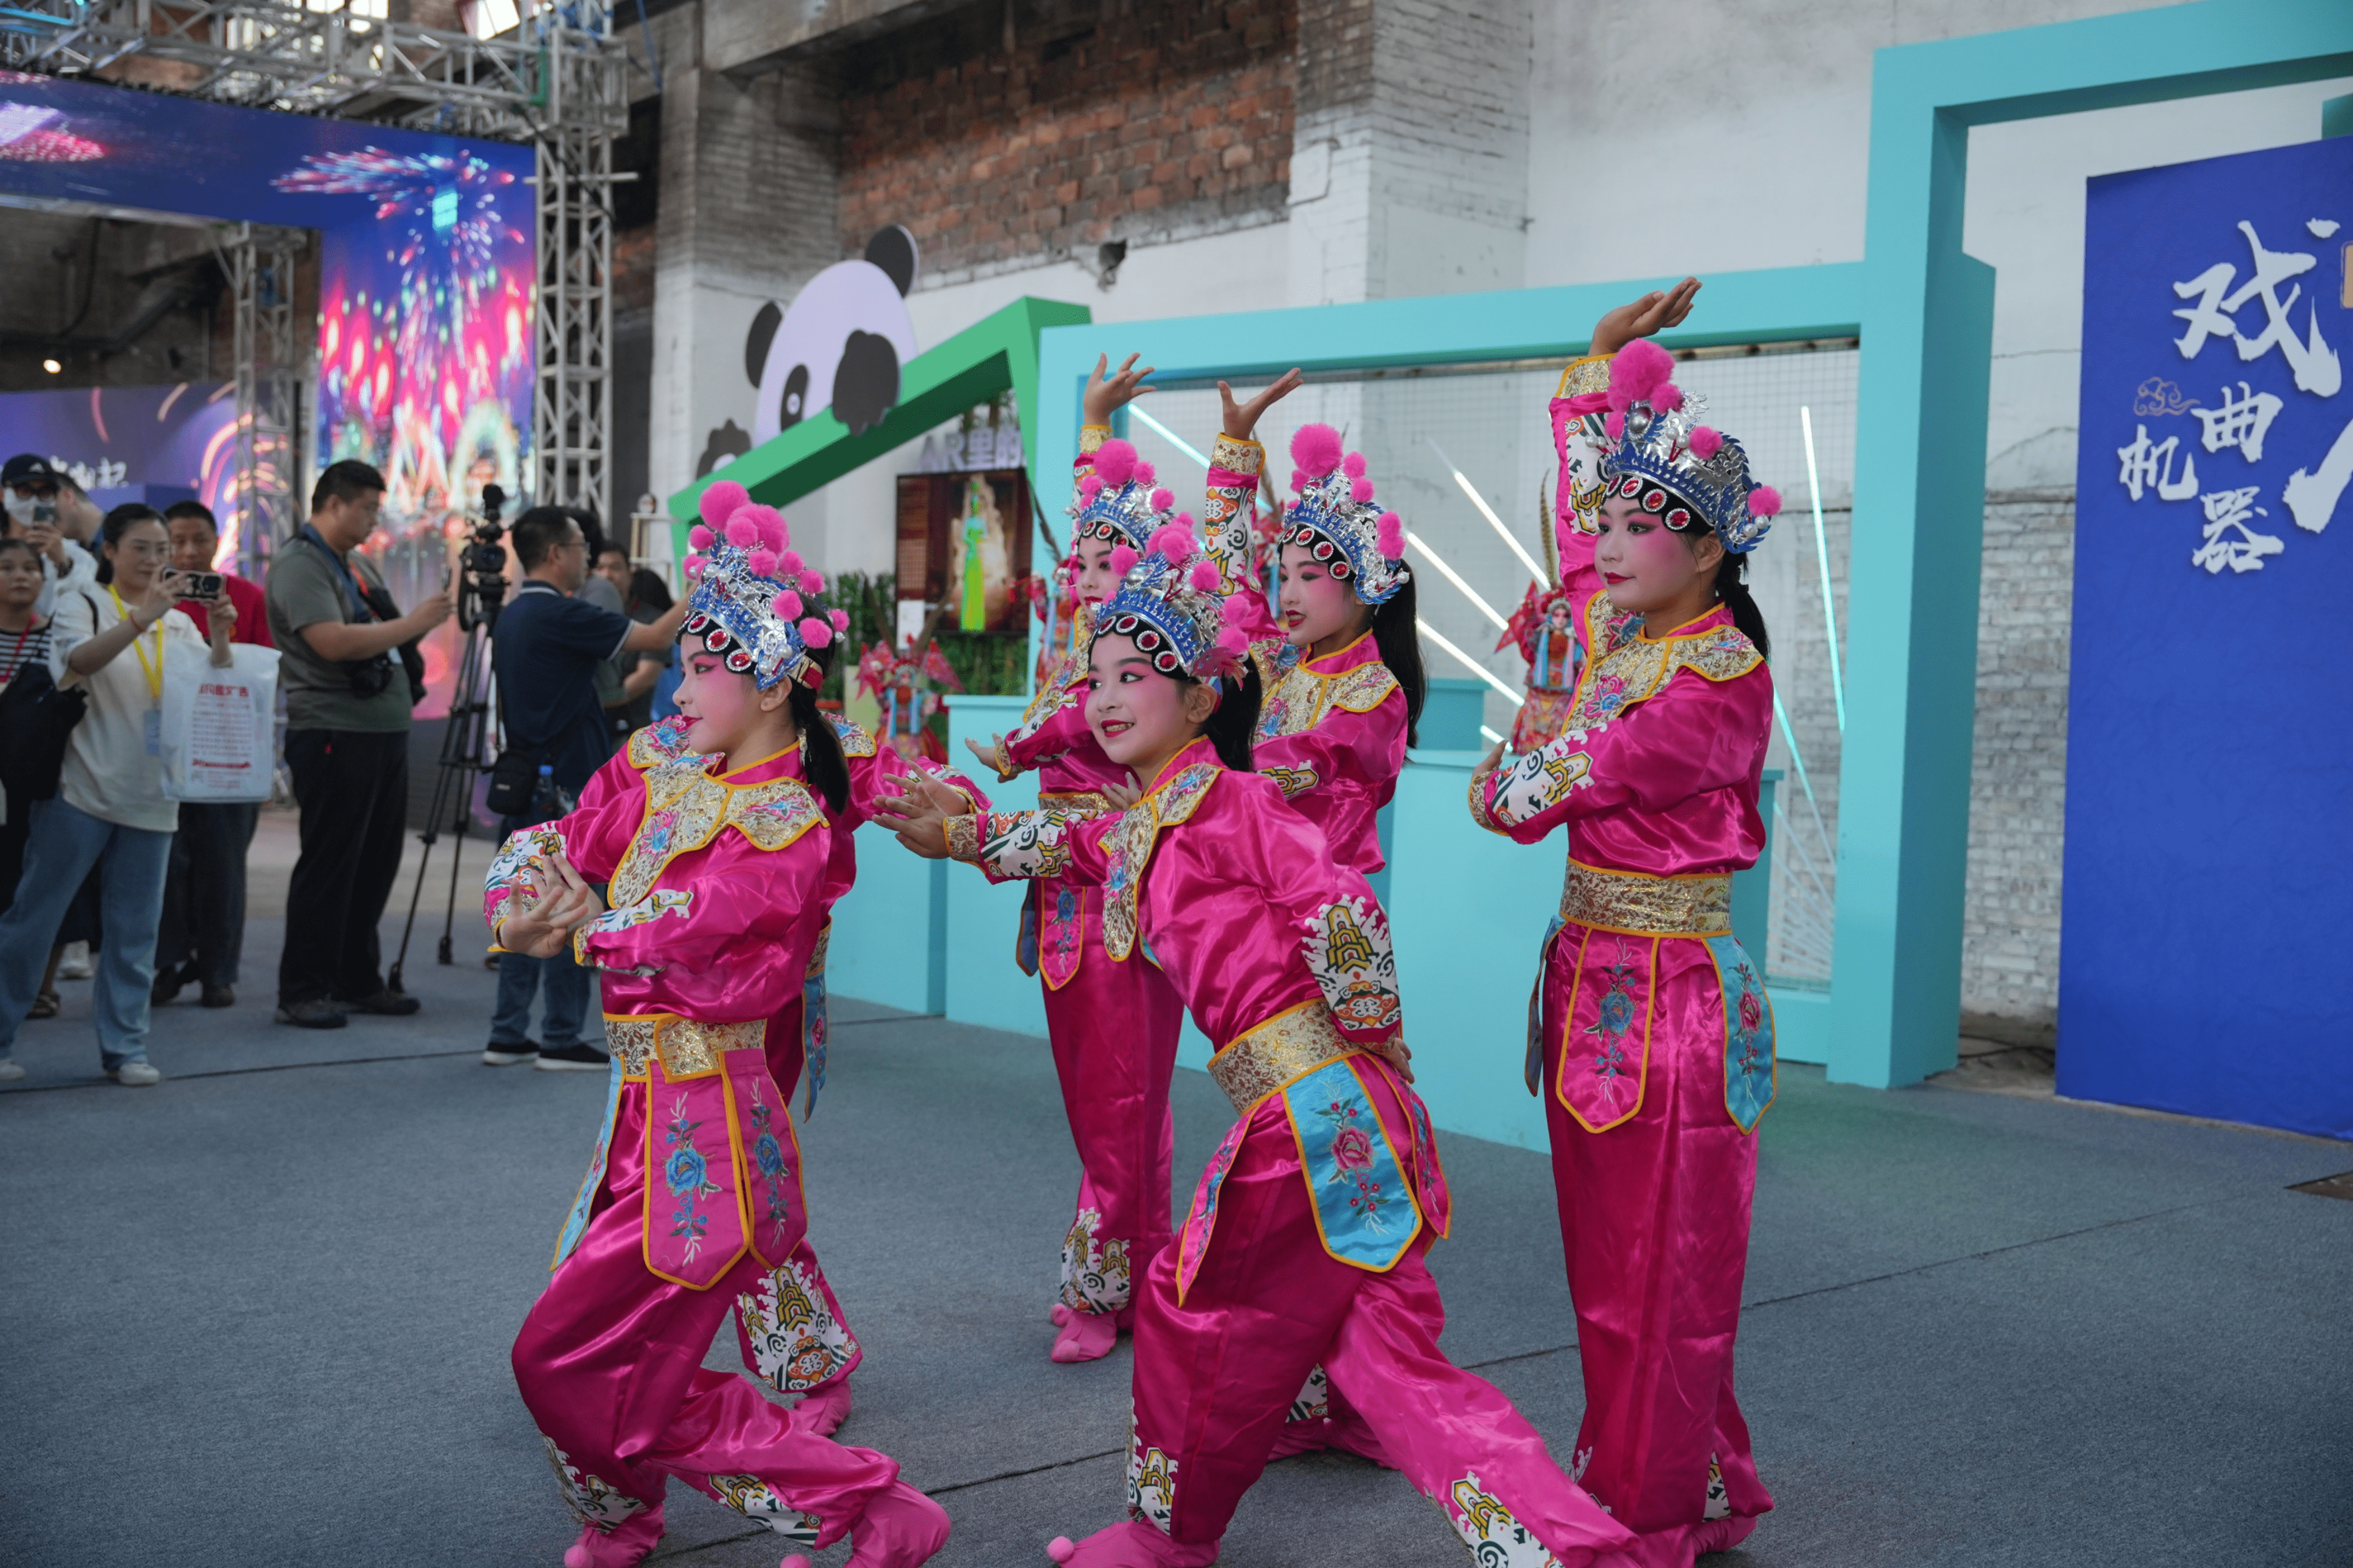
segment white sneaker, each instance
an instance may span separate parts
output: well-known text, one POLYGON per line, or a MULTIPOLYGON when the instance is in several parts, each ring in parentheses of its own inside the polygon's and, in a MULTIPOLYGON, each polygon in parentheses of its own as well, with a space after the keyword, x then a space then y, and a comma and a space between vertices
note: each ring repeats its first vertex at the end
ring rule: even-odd
POLYGON ((130 1087, 147 1087, 159 1083, 163 1077, 159 1069, 145 1060, 136 1060, 124 1063, 114 1070, 112 1075, 118 1083, 130 1087))
POLYGON ((26 1076, 26 1070, 22 1065, 12 1058, 0 1058, 0 1082, 10 1082, 21 1079, 26 1076))
POLYGON ((90 955, 90 947, 87 941, 64 944, 56 973, 59 980, 88 980, 93 978, 94 967, 90 955))

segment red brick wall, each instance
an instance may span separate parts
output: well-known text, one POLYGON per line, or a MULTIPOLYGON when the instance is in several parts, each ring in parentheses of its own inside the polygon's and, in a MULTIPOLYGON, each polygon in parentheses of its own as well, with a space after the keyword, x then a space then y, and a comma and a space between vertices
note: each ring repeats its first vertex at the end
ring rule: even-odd
POLYGON ((1011 51, 1006 50, 1003 7, 985 4, 855 49, 844 62, 839 219, 845 254, 855 254, 877 226, 902 222, 918 237, 927 278, 972 276, 1074 251, 1092 262, 1093 247, 1113 237, 1139 240, 1247 226, 1279 215, 1287 196, 1293 118, 1297 0, 1047 0, 1016 5, 1011 51))

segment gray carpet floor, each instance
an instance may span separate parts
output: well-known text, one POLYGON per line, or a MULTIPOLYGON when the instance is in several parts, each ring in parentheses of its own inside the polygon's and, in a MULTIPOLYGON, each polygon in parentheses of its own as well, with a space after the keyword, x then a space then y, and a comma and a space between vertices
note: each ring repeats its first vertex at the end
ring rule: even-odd
MULTIPOLYGON (((255 921, 240 1007, 160 1011, 152 1052, 167 1082, 133 1091, 98 1079, 86 984, 68 985, 68 1015, 20 1035, 28 1079, 0 1093, 0 1562, 12 1565, 555 1564, 572 1533, 505 1363, 595 1133, 603 1078, 480 1067, 492 976, 411 961, 423 1014, 314 1035, 269 1024, 278 928, 255 921)), ((1792 1067, 1764 1127, 1739 1377, 1761 1469, 1779 1505, 1727 1566, 2313 1564, 2353 1563, 2353 1205, 2288 1189, 2353 1167, 2348 1146, 1940 1088, 1876 1094, 1792 1067)), ((1082 1368, 1049 1363, 1046 1310, 1077 1173, 1044 1044, 837 1000, 833 1079, 804 1136, 814 1239, 868 1352, 844 1438, 891 1452, 955 1521, 942 1565, 1044 1565, 1043 1542, 1108 1523, 1120 1507, 1130 1350, 1082 1368)), ((1563 1453, 1581 1414, 1580 1381, 1545 1161, 1458 1136, 1443 1140, 1460 1220, 1431 1258, 1451 1312, 1446 1348, 1504 1388, 1563 1453)), ((1400 1478, 1345 1456, 1275 1464, 1227 1537, 1230 1568, 1393 1568, 1461 1561, 1451 1531, 1400 1478)), ((781 1548, 718 1506, 674 1489, 660 1563, 771 1566, 781 1548)), ((1230 1114, 1205 1076, 1180 1072, 1176 1090, 1180 1204, 1230 1114)), ((734 1364, 731 1330, 711 1364, 734 1364)))

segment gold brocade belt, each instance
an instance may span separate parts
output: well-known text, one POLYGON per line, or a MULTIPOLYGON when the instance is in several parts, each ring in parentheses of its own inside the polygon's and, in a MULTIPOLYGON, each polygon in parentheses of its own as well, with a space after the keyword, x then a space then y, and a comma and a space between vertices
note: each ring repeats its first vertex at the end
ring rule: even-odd
POLYGON ((722 1057, 730 1051, 764 1048, 765 1022, 712 1023, 665 1014, 634 1015, 605 1015, 607 1048, 628 1079, 645 1081, 649 1059, 659 1056, 667 1077, 673 1079, 718 1071, 722 1057))
POLYGON ((1331 1061, 1365 1052, 1339 1033, 1328 1005, 1319 999, 1288 1010, 1252 1027, 1214 1054, 1208 1071, 1240 1113, 1246 1113, 1266 1097, 1331 1061))
POLYGON ((1113 808, 1106 796, 1097 792, 1067 792, 1040 790, 1038 798, 1041 808, 1078 811, 1111 812, 1113 808))
POLYGON ((1573 860, 1568 861, 1559 919, 1599 929, 1631 934, 1705 937, 1729 934, 1732 876, 1721 873, 1664 877, 1586 866, 1573 860))

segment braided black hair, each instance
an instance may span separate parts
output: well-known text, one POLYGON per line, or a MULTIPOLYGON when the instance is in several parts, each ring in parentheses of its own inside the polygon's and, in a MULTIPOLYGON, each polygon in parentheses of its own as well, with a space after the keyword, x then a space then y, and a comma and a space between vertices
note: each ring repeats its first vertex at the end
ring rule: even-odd
POLYGON ((849 801, 850 784, 847 761, 830 717, 818 707, 818 689, 832 665, 838 643, 807 649, 807 657, 818 668, 820 679, 818 684, 807 684, 797 679, 790 679, 788 709, 801 736, 805 774, 832 812, 839 814, 849 801))
MULTIPOLYGON (((1251 744, 1261 702, 1261 684, 1255 661, 1244 656, 1240 675, 1219 679, 1216 689, 1221 700, 1204 724, 1200 732, 1209 740, 1225 766, 1235 772, 1252 772, 1251 744)), ((1193 676, 1179 674, 1177 679, 1187 684, 1201 684, 1193 676)))
POLYGON ((1726 551, 1717 568, 1714 586, 1716 596, 1730 608, 1736 627, 1756 647, 1760 656, 1770 659, 1770 640, 1761 611, 1745 580, 1746 555, 1726 551))

